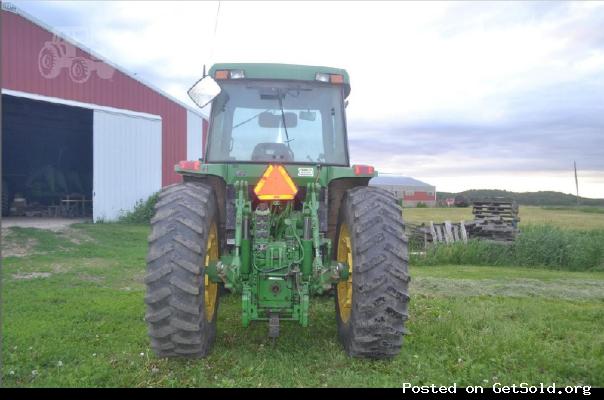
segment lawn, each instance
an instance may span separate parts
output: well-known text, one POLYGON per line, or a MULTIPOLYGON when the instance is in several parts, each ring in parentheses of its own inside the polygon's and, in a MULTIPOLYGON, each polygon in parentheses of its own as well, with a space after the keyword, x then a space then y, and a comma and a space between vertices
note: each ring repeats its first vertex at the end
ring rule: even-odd
MULTIPOLYGON (((589 209, 576 209, 570 208, 550 209, 538 207, 520 206, 519 210, 520 222, 520 226, 533 225, 549 224, 563 228, 581 230, 604 229, 604 212, 585 212, 589 209)), ((455 222, 473 220, 472 208, 453 208, 405 208, 403 213, 406 221, 413 223, 432 222, 443 222, 447 220, 455 222)))
POLYGON ((150 351, 146 334, 143 279, 148 229, 145 225, 83 224, 60 233, 30 229, 11 229, 2 246, 10 256, 3 261, 3 356, 2 377, 4 386, 313 386, 402 386, 403 382, 422 384, 492 385, 495 381, 507 384, 525 382, 604 386, 604 272, 573 272, 509 267, 453 266, 412 267, 412 297, 408 335, 402 353, 392 361, 370 361, 347 358, 337 340, 333 300, 329 296, 312 300, 309 328, 304 329, 292 323, 283 323, 281 336, 273 346, 267 337, 267 325, 258 323, 246 329, 241 327, 239 297, 231 295, 222 298, 219 313, 217 342, 211 355, 203 360, 166 360, 156 358, 150 351))

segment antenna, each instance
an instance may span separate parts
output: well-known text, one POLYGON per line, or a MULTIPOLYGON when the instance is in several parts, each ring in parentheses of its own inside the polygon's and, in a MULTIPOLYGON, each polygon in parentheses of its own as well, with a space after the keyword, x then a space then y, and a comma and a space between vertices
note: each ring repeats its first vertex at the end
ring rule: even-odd
POLYGON ((219 0, 218 2, 217 10, 216 14, 214 30, 213 35, 210 52, 210 60, 213 64, 213 58, 215 46, 217 31, 220 13, 221 2, 219 0))

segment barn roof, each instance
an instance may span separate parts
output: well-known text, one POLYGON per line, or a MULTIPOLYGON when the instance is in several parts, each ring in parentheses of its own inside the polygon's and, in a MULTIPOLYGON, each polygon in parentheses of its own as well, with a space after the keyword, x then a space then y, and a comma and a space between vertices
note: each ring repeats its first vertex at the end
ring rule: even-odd
POLYGON ((97 53, 74 38, 54 28, 48 24, 26 12, 21 9, 14 4, 9 2, 2 2, 2 10, 18 15, 36 25, 71 44, 117 70, 133 80, 138 82, 178 105, 204 118, 206 117, 200 110, 180 100, 154 85, 143 79, 121 66, 114 63, 107 58, 97 53))
POLYGON ((370 181, 370 185, 378 185, 413 186, 423 186, 432 188, 434 186, 429 184, 410 177, 381 175, 373 178, 370 181))

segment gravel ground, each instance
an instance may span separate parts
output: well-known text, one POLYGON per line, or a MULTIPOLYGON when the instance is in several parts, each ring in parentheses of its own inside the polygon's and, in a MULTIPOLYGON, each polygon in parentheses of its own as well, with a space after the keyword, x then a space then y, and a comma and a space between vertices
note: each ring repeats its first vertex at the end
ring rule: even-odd
POLYGON ((90 221, 86 219, 43 218, 7 217, 1 219, 1 251, 2 257, 24 257, 32 254, 32 250, 38 242, 34 239, 20 240, 11 240, 10 234, 11 232, 10 228, 16 227, 27 228, 34 228, 48 230, 55 232, 60 232, 66 235, 71 242, 78 243, 91 239, 79 232, 75 232, 74 228, 70 228, 70 225, 90 221))
POLYGON ((23 217, 8 217, 6 218, 2 218, 1 224, 2 228, 17 227, 31 228, 46 229, 54 231, 60 231, 72 224, 87 222, 89 219, 47 218, 37 218, 33 217, 29 218, 23 217))

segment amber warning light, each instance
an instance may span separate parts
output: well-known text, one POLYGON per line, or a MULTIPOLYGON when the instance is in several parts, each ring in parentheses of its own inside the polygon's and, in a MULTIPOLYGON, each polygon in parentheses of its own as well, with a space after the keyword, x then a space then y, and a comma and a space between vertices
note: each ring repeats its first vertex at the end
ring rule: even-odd
POLYGON ((280 165, 269 165, 257 184, 254 189, 254 193, 256 194, 259 200, 292 200, 299 191, 284 167, 280 165))

